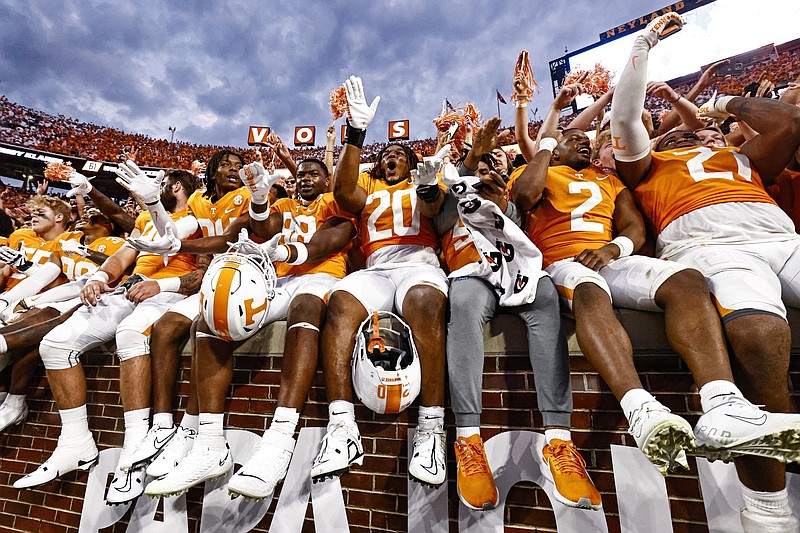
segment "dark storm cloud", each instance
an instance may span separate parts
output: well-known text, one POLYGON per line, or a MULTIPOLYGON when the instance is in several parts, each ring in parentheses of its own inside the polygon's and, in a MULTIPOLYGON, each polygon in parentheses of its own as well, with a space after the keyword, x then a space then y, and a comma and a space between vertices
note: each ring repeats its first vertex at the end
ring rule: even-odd
MULTIPOLYGON (((363 77, 368 99, 380 94, 382 99, 370 139, 385 140, 387 120, 411 118, 412 137, 429 137, 435 134, 431 122, 446 96, 452 103, 474 101, 485 117, 496 115, 495 88, 509 99, 514 62, 521 48, 531 51, 535 77, 544 88, 533 103, 544 111, 551 100, 547 62, 563 54, 565 45, 574 50, 596 41, 599 32, 667 3, 662 0, 606 3, 602 8, 590 1, 514 3, 398 1, 385 2, 257 2, 253 1, 176 3, 153 2, 5 2, 0 8, 0 91, 16 102, 52 113, 167 138, 169 125, 178 128, 176 138, 201 143, 242 145, 249 124, 269 125, 289 141, 296 125, 317 125, 319 144, 331 119, 327 93, 352 73, 363 77)), ((500 110, 506 123, 512 122, 513 107, 507 106, 500 110)))

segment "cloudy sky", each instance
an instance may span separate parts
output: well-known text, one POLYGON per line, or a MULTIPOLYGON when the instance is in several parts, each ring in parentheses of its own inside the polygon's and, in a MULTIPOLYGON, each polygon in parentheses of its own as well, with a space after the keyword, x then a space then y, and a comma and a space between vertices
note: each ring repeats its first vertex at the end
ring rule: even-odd
MULTIPOLYGON (((317 144, 324 142, 324 130, 331 122, 328 93, 352 73, 361 76, 369 99, 378 94, 382 99, 367 141, 385 141, 387 120, 411 119, 411 138, 427 138, 435 134, 432 122, 446 96, 453 104, 473 101, 486 117, 496 114, 495 88, 509 101, 514 64, 519 50, 529 50, 535 77, 543 88, 532 104, 544 112, 552 99, 547 61, 597 41, 600 32, 670 4, 668 0, 547 0, 516 2, 395 0, 205 1, 187 2, 62 0, 58 1, 3 0, 0 4, 0 91, 12 101, 52 113, 169 139, 169 126, 177 128, 175 138, 200 143, 245 145, 248 125, 268 125, 290 142, 296 125, 317 125, 317 144)), ((739 41, 745 50, 771 42, 780 43, 800 35, 795 22, 800 19, 799 2, 787 0, 716 0, 714 21, 725 37, 703 43, 703 34, 684 39, 684 47, 699 53, 672 50, 668 57, 680 57, 687 73, 719 56, 716 41, 739 41), (774 21, 793 36, 776 36, 775 28, 757 17, 774 21)), ((504 122, 511 123, 513 106, 500 106, 504 122)), ((626 57, 613 59, 606 67, 618 71, 626 57)))

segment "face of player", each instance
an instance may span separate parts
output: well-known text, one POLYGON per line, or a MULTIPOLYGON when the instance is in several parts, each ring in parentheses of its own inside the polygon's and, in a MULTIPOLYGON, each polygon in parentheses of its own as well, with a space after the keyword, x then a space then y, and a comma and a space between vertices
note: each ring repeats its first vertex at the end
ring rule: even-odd
POLYGON ((33 211, 31 215, 31 227, 38 235, 42 235, 50 231, 56 224, 56 216, 53 210, 48 207, 39 207, 33 211))
POLYGON ((568 166, 576 170, 581 170, 589 166, 591 162, 591 142, 587 135, 582 131, 576 129, 572 129, 564 132, 561 143, 556 147, 556 152, 558 156, 558 164, 568 166))
POLYGON ((696 133, 689 131, 674 131, 666 134, 658 144, 656 147, 656 151, 658 152, 688 147, 698 146, 702 146, 703 142, 696 133))
POLYGON ((87 237, 88 242, 97 238, 111 235, 107 225, 108 220, 100 214, 96 212, 90 212, 85 214, 75 225, 75 230, 83 232, 87 237))
POLYGON ((601 145, 598 155, 597 159, 592 162, 597 166, 606 168, 615 169, 615 160, 613 154, 612 142, 609 140, 601 145))
POLYGON ((495 160, 495 166, 494 170, 499 174, 509 174, 508 162, 508 158, 505 151, 502 148, 498 147, 492 150, 491 153, 495 160))
POLYGON ((177 205, 177 198, 173 191, 174 187, 174 183, 171 178, 167 178, 162 182, 160 200, 165 210, 173 213, 177 205))
POLYGON ((238 188, 242 185, 239 177, 238 172, 243 166, 241 159, 234 155, 229 154, 224 156, 221 160, 213 178, 217 191, 218 197, 238 188))
POLYGON ((704 145, 710 147, 718 147, 723 148, 727 146, 725 138, 720 132, 712 129, 703 129, 695 131, 695 133, 701 140, 704 145))
POLYGON ((300 164, 297 169, 296 184, 296 189, 302 199, 312 201, 327 190, 328 180, 323 171, 317 163, 307 161, 300 164))
POLYGON ((395 183, 409 176, 408 160, 405 153, 401 146, 393 145, 384 150, 381 159, 379 163, 383 169, 388 183, 395 183))

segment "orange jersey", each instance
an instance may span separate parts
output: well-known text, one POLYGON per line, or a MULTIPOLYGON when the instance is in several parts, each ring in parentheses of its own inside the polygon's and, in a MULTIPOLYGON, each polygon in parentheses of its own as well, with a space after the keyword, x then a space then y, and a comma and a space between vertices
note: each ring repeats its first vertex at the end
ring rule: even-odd
MULTIPOLYGON (((47 241, 40 237, 31 229, 20 229, 13 232, 8 238, 8 246, 15 249, 19 249, 20 242, 24 245, 25 253, 29 261, 38 264, 44 264, 49 260, 51 252, 59 240, 47 241)), ((5 286, 6 292, 27 277, 14 269, 5 286)))
MULTIPOLYGON (((332 193, 325 193, 305 207, 300 200, 286 198, 276 201, 270 208, 270 213, 280 213, 283 219, 281 243, 301 242, 306 243, 310 241, 314 233, 329 219, 334 217, 345 218, 353 221, 353 216, 341 210, 335 201, 332 193)), ((276 264, 276 274, 280 277, 288 275, 326 273, 341 279, 346 275, 346 261, 349 245, 343 249, 320 261, 305 263, 298 265, 290 265, 282 262, 276 264)))
POLYGON ((195 216, 202 231, 203 237, 221 235, 228 226, 241 215, 248 213, 251 194, 245 186, 227 193, 216 201, 212 203, 210 199, 203 195, 203 191, 195 191, 189 198, 187 203, 189 211, 195 216))
POLYGON ((482 258, 471 236, 460 217, 458 217, 454 226, 444 233, 441 237, 441 248, 443 261, 447 269, 451 273, 469 264, 473 263, 480 262, 482 258))
POLYGON ((776 204, 765 191, 760 177, 747 158, 739 153, 738 148, 716 148, 699 146, 664 152, 653 152, 650 172, 634 191, 644 213, 658 233, 680 216, 707 206, 731 202, 759 202, 776 204))
MULTIPOLYGON (((74 240, 81 244, 84 236, 83 232, 77 231, 71 231, 61 234, 56 240, 56 244, 53 249, 52 253, 59 256, 62 267, 62 271, 69 280, 75 280, 84 275, 94 272, 100 266, 88 258, 75 254, 63 252, 61 241, 74 240)), ((125 243, 124 239, 116 237, 102 237, 95 240, 87 246, 91 250, 105 254, 110 256, 115 252, 125 243)))
POLYGON ((526 233, 542 252, 544 267, 557 261, 573 257, 587 249, 597 249, 607 244, 614 236, 614 214, 617 195, 625 188, 621 181, 613 174, 603 172, 592 167, 577 171, 567 166, 554 166, 549 168, 542 201, 533 212, 530 220, 526 225, 526 233))
MULTIPOLYGON (((196 270, 196 256, 191 254, 176 254, 169 256, 166 266, 163 259, 160 255, 141 252, 137 258, 133 273, 142 275, 151 279, 159 279, 171 277, 178 277, 196 270)), ((149 211, 143 211, 136 219, 135 226, 141 233, 141 237, 148 238, 152 240, 159 238, 158 232, 152 222, 149 211)), ((185 209, 169 216, 174 222, 187 215, 189 210, 185 209)))
POLYGON ((367 199, 359 218, 358 227, 364 253, 367 257, 379 248, 389 245, 421 245, 436 249, 438 244, 431 219, 422 215, 419 208, 417 195, 412 183, 407 179, 391 185, 383 180, 375 179, 365 172, 359 176, 358 185, 367 192, 367 199))

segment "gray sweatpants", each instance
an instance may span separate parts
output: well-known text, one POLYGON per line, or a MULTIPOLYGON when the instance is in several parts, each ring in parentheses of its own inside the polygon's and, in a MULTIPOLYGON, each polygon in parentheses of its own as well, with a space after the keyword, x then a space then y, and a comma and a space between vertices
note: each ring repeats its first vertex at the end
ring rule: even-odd
POLYGON ((495 290, 481 278, 465 277, 450 280, 449 298, 450 308, 447 337, 447 356, 451 401, 457 427, 479 426, 482 409, 482 383, 484 360, 483 330, 486 323, 498 312, 514 314, 524 322, 527 328, 529 354, 534 376, 538 405, 545 427, 571 427, 572 395, 567 344, 561 321, 558 295, 550 277, 543 277, 539 280, 534 303, 514 307, 500 307, 495 290))

